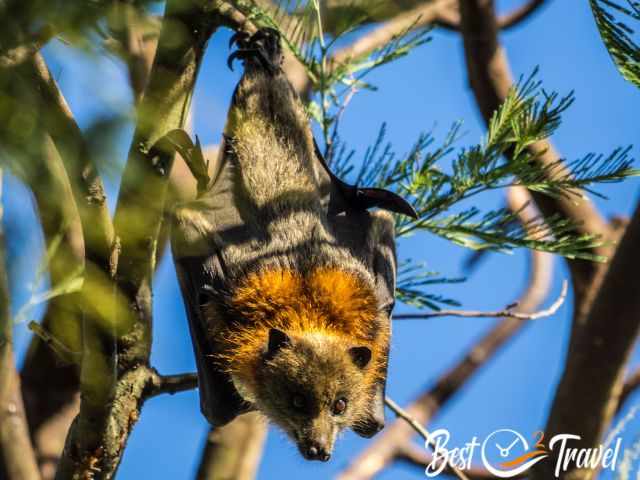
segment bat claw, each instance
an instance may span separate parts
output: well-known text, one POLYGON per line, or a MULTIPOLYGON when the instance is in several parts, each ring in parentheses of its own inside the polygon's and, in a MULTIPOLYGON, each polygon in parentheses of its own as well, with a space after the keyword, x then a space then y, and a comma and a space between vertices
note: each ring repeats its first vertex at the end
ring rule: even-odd
POLYGON ((229 45, 237 45, 239 48, 228 57, 227 64, 230 70, 233 71, 233 61, 238 58, 245 60, 245 66, 250 59, 252 66, 261 68, 271 75, 275 75, 278 71, 282 62, 282 53, 280 45, 280 35, 277 30, 270 28, 262 28, 250 37, 246 32, 237 32, 230 38, 229 45))
POLYGON ((233 63, 235 59, 241 59, 244 61, 255 56, 264 68, 270 69, 262 63, 266 60, 265 59, 263 54, 260 49, 254 48, 242 48, 235 51, 229 56, 227 60, 227 64, 231 71, 233 71, 233 63))
POLYGON ((240 58, 241 55, 239 50, 238 50, 229 55, 229 56, 227 60, 227 65, 230 70, 233 71, 233 62, 236 58, 240 58))
POLYGON ((256 32, 251 38, 252 42, 263 40, 273 41, 275 43, 279 43, 281 36, 278 30, 268 27, 263 27, 256 32))
POLYGON ((250 36, 247 32, 243 31, 236 31, 231 37, 229 41, 229 48, 230 48, 235 44, 242 48, 242 47, 246 47, 247 43, 248 39, 249 41, 250 36))

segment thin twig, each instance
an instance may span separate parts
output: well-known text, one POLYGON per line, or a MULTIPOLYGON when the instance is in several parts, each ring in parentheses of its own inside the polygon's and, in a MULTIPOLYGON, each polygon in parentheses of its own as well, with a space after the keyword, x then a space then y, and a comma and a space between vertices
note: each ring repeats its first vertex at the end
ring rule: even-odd
POLYGON ((65 362, 70 363, 80 364, 82 356, 81 352, 76 352, 71 350, 61 341, 53 335, 44 327, 37 322, 33 321, 28 323, 28 328, 50 348, 55 352, 59 359, 65 362))
POLYGON ((517 301, 502 310, 496 311, 453 310, 441 310, 437 311, 411 314, 401 314, 393 316, 394 320, 407 319, 420 319, 449 316, 454 317, 479 318, 513 318, 523 320, 534 320, 554 315, 563 304, 566 298, 568 291, 568 283, 565 279, 562 284, 562 288, 558 297, 548 308, 530 313, 513 311, 513 309, 519 305, 517 301))
POLYGON ((180 392, 196 389, 198 385, 197 373, 190 373, 170 375, 160 375, 154 370, 150 378, 150 386, 147 394, 145 398, 151 398, 163 394, 168 394, 173 395, 180 392))
POLYGON ((529 0, 528 2, 505 15, 498 18, 498 27, 502 29, 507 29, 517 25, 526 19, 544 4, 546 0, 529 0))
MULTIPOLYGON (((388 396, 385 399, 385 403, 396 415, 398 417, 406 421, 425 441, 428 446, 434 449, 434 445, 429 433, 419 422, 403 409, 388 396)), ((457 477, 462 480, 469 480, 467 476, 461 470, 451 463, 447 462, 448 466, 457 477)))
MULTIPOLYGON (((349 45, 334 53, 328 60, 328 66, 330 70, 352 58, 356 58, 372 52, 378 48, 387 44, 399 33, 411 28, 417 29, 433 23, 440 15, 442 11, 450 8, 457 4, 456 0, 433 0, 408 11, 400 14, 372 30, 349 45)), ((304 66, 297 61, 288 63, 285 69, 288 78, 297 91, 304 97, 308 97, 312 86, 304 66)))
POLYGON ((430 439, 429 440, 430 435, 428 431, 413 417, 389 397, 387 395, 385 398, 385 404, 395 413, 397 417, 401 418, 407 422, 413 429, 427 441, 431 444, 430 439))
POLYGON ((618 412, 625 403, 628 398, 640 385, 640 368, 637 368, 632 374, 627 377, 623 386, 618 402, 618 412))

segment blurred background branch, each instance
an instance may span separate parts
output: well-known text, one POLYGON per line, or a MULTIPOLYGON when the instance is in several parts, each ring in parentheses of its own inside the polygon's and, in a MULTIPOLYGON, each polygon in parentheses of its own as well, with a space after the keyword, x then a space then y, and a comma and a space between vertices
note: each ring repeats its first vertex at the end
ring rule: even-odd
POLYGON ((212 429, 208 435, 199 465, 196 477, 199 480, 223 480, 227 479, 248 480, 255 478, 262 453, 267 427, 265 419, 261 417, 259 413, 251 412, 240 416, 225 426, 212 429))
MULTIPOLYGON (((0 456, 2 460, 0 464, 0 477, 9 479, 26 480, 40 480, 40 475, 35 454, 29 433, 29 428, 25 414, 20 386, 20 379, 15 366, 13 347, 13 327, 10 309, 8 280, 5 264, 4 230, 0 224, 0 456)), ((0 206, 0 221, 3 217, 2 204, 0 206)), ((2 190, 0 186, 0 200, 2 190)))

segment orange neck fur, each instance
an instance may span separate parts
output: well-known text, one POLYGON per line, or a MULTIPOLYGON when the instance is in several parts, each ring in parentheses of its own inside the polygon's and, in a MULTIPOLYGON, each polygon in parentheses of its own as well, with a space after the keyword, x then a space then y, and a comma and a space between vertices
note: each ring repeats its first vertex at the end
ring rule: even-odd
POLYGON ((377 300, 372 288, 354 273, 333 268, 318 268, 305 276, 288 270, 273 270, 250 274, 234 292, 231 302, 231 311, 239 317, 222 335, 229 348, 219 356, 233 376, 250 384, 267 341, 269 329, 276 328, 284 331, 293 336, 301 336, 312 333, 329 336, 343 344, 345 349, 354 346, 368 346, 372 351, 372 360, 367 375, 373 382, 378 374, 389 332, 376 332, 372 337, 371 328, 379 314, 377 300))

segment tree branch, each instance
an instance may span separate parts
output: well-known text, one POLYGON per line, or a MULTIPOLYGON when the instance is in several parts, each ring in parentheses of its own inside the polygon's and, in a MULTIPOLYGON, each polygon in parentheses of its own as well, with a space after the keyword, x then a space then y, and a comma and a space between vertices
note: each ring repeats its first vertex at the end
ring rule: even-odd
POLYGON ((51 25, 46 25, 28 39, 20 44, 1 53, 0 56, 0 69, 6 69, 16 67, 28 59, 37 52, 55 36, 55 31, 51 25))
MULTIPOLYGON (((404 11, 376 27, 371 31, 359 38, 354 42, 335 53, 332 60, 334 66, 345 62, 351 58, 366 55, 387 44, 393 37, 410 28, 415 29, 433 24, 454 30, 460 30, 460 14, 455 0, 434 0, 417 6, 412 9, 404 11)), ((508 29, 519 24, 528 18, 544 4, 546 0, 531 0, 499 19, 497 25, 498 29, 508 29)), ((311 87, 310 81, 303 66, 296 60, 292 58, 286 58, 284 66, 288 78, 296 90, 304 97, 309 96, 311 87)), ((236 28, 242 28, 240 19, 235 19, 236 28)))
MULTIPOLYGON (((507 30, 520 24, 528 19, 541 7, 546 3, 546 0, 530 0, 508 13, 497 18, 497 27, 501 30, 507 30)), ((442 12, 436 23, 441 26, 450 30, 459 31, 461 23, 459 9, 452 8, 447 11, 442 12)))
POLYGON ((112 479, 119 464, 129 435, 138 418, 151 373, 148 366, 151 346, 151 284, 155 263, 156 247, 173 155, 156 142, 169 131, 183 126, 188 110, 194 84, 208 40, 217 27, 217 15, 207 3, 196 0, 189 2, 174 0, 167 3, 156 55, 149 82, 139 106, 137 124, 121 184, 114 222, 121 249, 115 274, 115 289, 122 312, 110 314, 105 325, 87 325, 81 377, 82 400, 80 413, 70 430, 57 474, 57 479, 78 478, 89 475, 102 479, 112 479), (110 371, 116 374, 112 386, 102 380, 110 371))
POLYGON ((227 425, 217 428, 212 428, 208 435, 196 476, 197 480, 251 480, 255 478, 266 436, 267 427, 265 419, 256 411, 239 416, 227 425))
POLYGON ((502 29, 507 29, 517 25, 528 18, 547 2, 545 0, 529 0, 521 6, 517 8, 505 15, 501 16, 498 20, 498 26, 502 29))
MULTIPOLYGON (((429 432, 415 419, 407 412, 404 410, 390 398, 386 396, 385 401, 385 405, 391 409, 395 413, 397 417, 408 423, 424 440, 430 447, 433 447, 432 441, 430 441, 429 432)), ((446 469, 461 480, 469 480, 466 474, 452 464, 448 462, 447 463, 446 469)))
POLYGON ((220 24, 235 31, 244 31, 248 33, 255 33, 256 29, 255 25, 241 12, 235 7, 231 1, 220 1, 218 5, 217 12, 220 24))
POLYGON ((194 389, 198 387, 197 374, 193 373, 170 375, 160 375, 154 369, 150 379, 150 386, 146 395, 146 398, 151 398, 163 394, 168 394, 173 395, 177 393, 194 389))
MULTIPOLYGON (((443 374, 434 386, 416 398, 406 410, 408 414, 421 424, 426 424, 453 395, 512 338, 528 323, 507 317, 499 323, 486 335, 477 342, 451 370, 443 374)), ((395 421, 383 430, 372 443, 341 475, 342 480, 362 480, 371 478, 396 459, 398 449, 409 442, 413 434, 412 429, 403 422, 395 421)), ((519 301, 521 311, 533 311, 546 297, 551 284, 553 261, 551 254, 531 250, 531 264, 528 286, 519 301)), ((521 188, 513 187, 508 190, 509 208, 513 211, 520 212, 521 220, 525 225, 536 214, 522 208, 529 200, 527 192, 521 188)))
POLYGON ((150 72, 156 52, 161 24, 161 19, 157 17, 148 15, 138 7, 122 0, 115 0, 114 5, 114 14, 115 20, 111 29, 114 35, 105 42, 105 46, 122 58, 127 67, 129 75, 129 82, 133 91, 134 103, 138 104, 147 86, 150 72))
POLYGON ((37 480, 41 478, 35 454, 30 437, 20 390, 20 384, 19 377, 15 368, 12 350, 9 346, 7 353, 2 355, 3 383, 0 395, 0 454, 2 458, 0 473, 4 478, 11 479, 37 480))
MULTIPOLYGON (((81 224, 76 204, 63 163, 50 137, 46 132, 42 104, 31 76, 23 73, 31 71, 27 62, 19 69, 23 76, 11 75, 10 96, 19 103, 22 115, 30 117, 34 126, 30 134, 22 135, 9 128, 2 131, 1 142, 12 170, 32 191, 44 235, 51 292, 64 290, 66 284, 81 277, 84 266, 84 245, 81 224)), ((55 460, 61 452, 66 432, 77 409, 78 374, 76 365, 61 363, 52 349, 41 338, 33 337, 24 362, 21 375, 22 395, 32 438, 44 480, 52 478, 55 471, 55 460)), ((80 327, 80 294, 69 293, 51 298, 40 327, 58 341, 60 349, 79 352, 81 348, 80 327)))
POLYGON ((33 82, 41 100, 40 113, 44 125, 54 142, 65 164, 78 208, 83 229, 83 237, 86 251, 85 256, 88 261, 98 266, 105 272, 109 272, 114 262, 112 258, 114 239, 113 228, 106 202, 103 184, 82 132, 77 124, 69 107, 56 82, 53 78, 41 54, 37 53, 28 64, 29 69, 25 76, 28 82, 33 82))
POLYGON ((630 395, 634 393, 637 388, 640 387, 640 368, 637 368, 625 381, 619 398, 617 410, 618 412, 623 405, 624 405, 630 395))
MULTIPOLYGON (((419 28, 434 23, 444 11, 456 5, 456 0, 433 0, 399 15, 377 27, 351 44, 336 52, 333 56, 329 66, 333 69, 337 65, 355 57, 359 57, 370 53, 377 48, 386 44, 398 34, 410 28, 419 28)), ((311 91, 311 82, 303 65, 296 61, 285 62, 285 71, 289 80, 302 97, 308 97, 311 91)))
MULTIPOLYGON (((637 320, 640 310, 640 284, 637 280, 637 273, 640 266, 640 203, 623 236, 579 335, 572 338, 564 371, 554 399, 545 432, 550 436, 563 432, 569 432, 581 436, 581 440, 575 442, 575 448, 591 448, 597 445, 617 410, 624 384, 624 370, 640 330, 640 324, 637 320), (588 382, 586 378, 597 378, 598 382, 588 382)), ((573 464, 563 477, 587 480, 593 478, 594 471, 590 469, 579 470, 573 464)), ((555 462, 543 462, 545 466, 537 465, 531 478, 538 479, 548 478, 555 462)))
POLYGON ((565 301, 568 291, 568 282, 564 281, 562 285, 562 289, 557 299, 548 308, 531 313, 519 312, 512 310, 517 307, 518 303, 511 304, 502 310, 490 312, 492 311, 441 310, 429 312, 410 314, 401 314, 392 316, 394 320, 407 319, 420 319, 449 316, 454 317, 477 318, 511 318, 523 320, 534 320, 554 315, 565 301))
MULTIPOLYGON (((569 261, 576 301, 568 358, 545 431, 550 436, 564 431, 582 435, 581 446, 594 446, 615 410, 622 385, 622 373, 630 347, 637 334, 637 323, 623 320, 638 315, 639 310, 634 270, 638 268, 638 259, 628 239, 640 234, 640 220, 636 220, 628 228, 610 267, 577 260, 569 261), (598 382, 584 382, 588 378, 598 377, 598 382), (628 298, 620 296, 623 291, 628 298)), ((487 122, 513 83, 506 57, 498 39, 493 0, 465 0, 460 2, 465 53, 470 82, 483 116, 487 122)), ((554 199, 533 193, 536 202, 546 216, 557 214, 581 224, 577 234, 601 234, 610 243, 597 249, 596 253, 611 258, 616 231, 607 225, 593 206, 585 200, 577 204, 565 199, 554 199)), ((541 142, 531 146, 532 153, 538 155, 538 162, 548 166, 559 159, 549 142, 541 142)), ((535 467, 532 473, 534 479, 549 479, 552 462, 545 462, 535 467)), ((594 472, 584 471, 570 471, 565 474, 574 478, 589 479, 594 472)))

